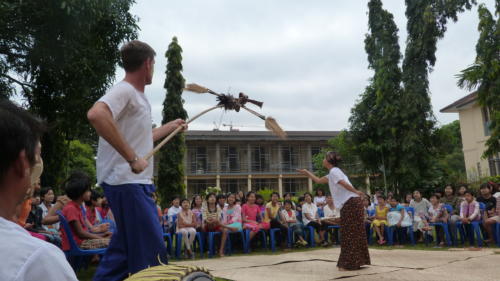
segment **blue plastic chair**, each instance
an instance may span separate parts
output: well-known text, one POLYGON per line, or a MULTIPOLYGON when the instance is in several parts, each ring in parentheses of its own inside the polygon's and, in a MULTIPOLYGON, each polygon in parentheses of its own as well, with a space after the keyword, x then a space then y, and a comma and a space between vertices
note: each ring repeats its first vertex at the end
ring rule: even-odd
MULTIPOLYGON (((246 251, 246 253, 250 252, 251 249, 250 244, 251 243, 250 238, 250 232, 252 232, 248 229, 246 229, 244 230, 245 234, 245 240, 246 246, 244 246, 244 248, 246 251)), ((263 247, 265 249, 267 249, 267 238, 266 233, 264 230, 260 229, 257 235, 261 234, 263 247)))
MULTIPOLYGON (((467 235, 469 239, 469 243, 471 246, 475 244, 474 241, 474 235, 476 236, 477 242, 479 247, 482 247, 483 243, 483 241, 481 237, 482 235, 480 227, 481 223, 482 225, 482 220, 478 220, 480 221, 472 221, 470 225, 472 229, 468 235, 466 234, 467 230, 461 221, 457 221, 456 224, 456 228, 457 232, 460 232, 462 246, 463 244, 464 246, 467 235)), ((484 215, 485 208, 485 204, 481 202, 479 202, 481 217, 485 216, 484 215)), ((456 238, 458 234, 459 233, 456 233, 456 238)))
MULTIPOLYGON (((327 230, 334 229, 340 229, 340 225, 331 225, 327 227, 327 230)), ((325 234, 325 241, 328 241, 329 233, 329 231, 326 231, 325 234)), ((339 244, 340 242, 339 236, 338 238, 337 236, 336 244, 339 244)), ((340 236, 340 231, 339 234, 340 236)))
MULTIPOLYGON (((182 234, 180 233, 176 233, 175 236, 176 240, 175 255, 177 259, 180 259, 182 242, 182 234)), ((196 232, 196 235, 195 242, 198 241, 198 247, 200 251, 200 256, 203 256, 204 251, 203 242, 202 236, 200 232, 196 232)), ((195 246, 194 244, 193 247, 195 246)))
POLYGON ((96 249, 88 250, 84 250, 79 247, 74 239, 70 226, 68 222, 60 210, 56 211, 56 212, 59 217, 59 220, 62 226, 70 245, 70 249, 65 251, 64 252, 68 260, 76 272, 79 270, 83 262, 86 268, 86 262, 84 258, 85 257, 96 255, 102 255, 106 252, 107 248, 96 249), (74 257, 76 258, 75 260, 71 259, 74 257))
MULTIPOLYGON (((439 226, 443 228, 445 236, 445 239, 448 246, 452 246, 452 241, 451 236, 449 230, 449 224, 448 222, 444 223, 445 222, 442 222, 438 223, 429 223, 429 226, 439 226)), ((444 206, 449 214, 453 213, 453 209, 451 205, 445 204, 444 206)), ((438 244, 440 241, 436 231, 436 243, 438 244)), ((428 245, 429 241, 428 237, 426 235, 425 240, 425 244, 428 245)))
POLYGON ((497 246, 500 247, 500 223, 496 223, 495 228, 496 234, 496 238, 497 246))
MULTIPOLYGON (((277 228, 272 228, 269 230, 270 238, 270 245, 272 252, 275 252, 276 250, 276 234, 277 232, 281 232, 281 229, 277 228)), ((292 242, 292 237, 291 237, 293 234, 290 228, 288 228, 287 233, 287 245, 290 249, 291 247, 292 242)))
MULTIPOLYGON (((224 251, 229 255, 232 255, 233 249, 231 236, 237 234, 239 234, 241 237, 242 242, 243 246, 243 252, 246 253, 246 252, 245 234, 243 230, 238 230, 240 231, 228 232, 228 233, 224 251)), ((212 255, 214 254, 213 252, 212 255)))

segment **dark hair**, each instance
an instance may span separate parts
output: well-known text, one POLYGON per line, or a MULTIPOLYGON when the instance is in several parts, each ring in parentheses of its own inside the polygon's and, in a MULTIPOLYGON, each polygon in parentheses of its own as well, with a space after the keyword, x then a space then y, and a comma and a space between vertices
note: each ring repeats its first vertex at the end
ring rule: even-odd
MULTIPOLYGON (((247 202, 249 200, 247 199, 251 196, 250 195, 254 194, 255 195, 257 194, 253 191, 249 191, 246 195, 245 198, 247 202)), ((256 198, 257 200, 257 197, 256 198)))
POLYGON ((398 199, 394 196, 392 196, 388 199, 391 200, 396 200, 394 201, 398 202, 398 199))
POLYGON ((195 196, 194 194, 191 205, 191 209, 192 209, 196 206, 195 202, 197 197, 200 197, 198 198, 202 199, 200 195, 196 194, 195 196))
POLYGON ((214 196, 217 200, 217 197, 215 193, 211 192, 207 194, 205 199, 207 202, 208 204, 208 199, 212 196, 214 196))
POLYGON ((386 200, 386 197, 384 195, 380 195, 376 197, 378 198, 376 199, 381 198, 384 200, 386 200))
POLYGON ((180 204, 182 205, 182 203, 186 201, 187 202, 189 203, 189 200, 186 198, 184 198, 180 200, 180 204))
POLYGON ((103 197, 102 194, 95 190, 91 190, 91 196, 89 201, 85 201, 85 205, 88 206, 92 206, 92 201, 97 201, 98 199, 103 197))
POLYGON ((318 192, 321 191, 322 192, 322 196, 325 196, 325 193, 323 189, 322 188, 318 188, 317 190, 316 188, 315 195, 316 196, 318 196, 318 192))
POLYGON ((84 173, 79 171, 75 171, 77 172, 72 172, 68 179, 66 180, 65 185, 65 192, 68 197, 72 200, 78 200, 81 196, 82 198, 83 194, 91 189, 91 183, 90 179, 87 174, 84 173))
POLYGON ((24 150, 31 165, 35 165, 35 152, 39 141, 45 130, 44 123, 32 115, 27 111, 19 107, 7 99, 0 99, 0 171, 0 183, 4 180, 5 175, 7 171, 18 158, 20 152, 24 150))
POLYGON ((172 202, 177 199, 178 200, 182 199, 178 196, 174 196, 171 201, 172 202))
POLYGON ((305 201, 306 195, 309 195, 312 200, 313 198, 313 197, 311 193, 307 192, 306 191, 303 195, 305 201))
POLYGON ((371 205, 371 202, 370 195, 366 193, 365 194, 364 199, 368 200, 368 201, 371 205))
POLYGON ((284 194, 283 197, 284 198, 286 198, 289 194, 291 198, 292 197, 294 196, 290 193, 288 192, 284 194))
POLYGON ((437 194, 433 194, 428 198, 430 199, 434 197, 438 200, 439 200, 438 195, 437 194))
POLYGON ((299 202, 305 201, 305 197, 304 196, 300 196, 298 199, 298 203, 299 202))
POLYGON ((44 197, 50 190, 54 190, 50 187, 45 187, 41 189, 40 192, 40 197, 44 197))
POLYGON ((123 45, 120 50, 121 56, 122 66, 126 72, 133 72, 138 70, 147 59, 153 59, 156 54, 154 50, 147 44, 138 40, 133 40, 123 45))
POLYGON ((289 204, 293 207, 293 204, 291 200, 285 200, 284 203, 284 205, 289 204))
POLYGON ((273 193, 272 191, 271 198, 273 195, 277 195, 278 198, 280 198, 280 196, 278 192, 274 191, 273 193))
POLYGON ((32 197, 40 197, 40 190, 34 190, 32 197))
POLYGON ((492 191, 494 187, 492 184, 488 183, 484 183, 480 185, 480 189, 490 189, 488 190, 492 191))
POLYGON ((446 184, 444 188, 445 190, 448 186, 449 187, 453 190, 454 190, 454 186, 451 184, 446 184))
POLYGON ((235 200, 234 204, 236 204, 237 200, 236 199, 236 194, 234 193, 229 193, 227 194, 226 195, 227 202, 229 205, 229 197, 233 196, 235 200))
POLYGON ((224 198, 222 199, 226 199, 226 195, 222 194, 218 194, 216 197, 217 202, 218 200, 224 198))
POLYGON ((330 194, 327 194, 323 196, 327 197, 332 197, 332 195, 330 194))
POLYGON ((464 192, 464 196, 467 194, 469 194, 474 197, 475 196, 473 192, 471 190, 467 190, 464 192))
POLYGON ((333 151, 330 151, 326 153, 326 160, 335 167, 338 167, 341 162, 342 162, 342 158, 341 157, 338 153, 333 151))

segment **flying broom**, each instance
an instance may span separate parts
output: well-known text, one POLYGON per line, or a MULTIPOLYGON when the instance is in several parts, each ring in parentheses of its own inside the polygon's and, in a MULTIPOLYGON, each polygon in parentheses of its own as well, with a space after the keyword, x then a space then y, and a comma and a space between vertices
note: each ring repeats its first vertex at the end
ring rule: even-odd
MULTIPOLYGON (((200 94, 208 93, 217 96, 218 104, 215 106, 201 112, 190 119, 185 123, 189 124, 201 116, 209 112, 218 108, 224 108, 224 110, 233 110, 237 112, 242 108, 266 122, 264 127, 282 139, 285 139, 287 135, 285 131, 280 126, 275 119, 269 116, 267 117, 247 107, 246 104, 249 103, 253 104, 261 108, 264 102, 262 102, 251 99, 243 93, 239 93, 237 98, 230 94, 220 94, 200 85, 194 84, 187 84, 184 90, 200 94)), ((181 126, 177 128, 166 137, 150 152, 146 155, 145 159, 147 160, 153 156, 158 151, 171 139, 185 127, 181 126)))

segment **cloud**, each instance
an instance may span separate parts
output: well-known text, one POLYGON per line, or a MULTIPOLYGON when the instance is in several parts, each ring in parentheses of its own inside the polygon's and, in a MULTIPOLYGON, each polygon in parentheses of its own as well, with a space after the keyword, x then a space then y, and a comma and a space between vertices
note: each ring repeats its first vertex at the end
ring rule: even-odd
MULTIPOLYGON (((204 85, 216 91, 236 93, 243 92, 255 99, 264 101, 263 114, 273 115, 286 130, 339 130, 347 127, 350 110, 367 84, 371 74, 368 69, 363 39, 367 31, 367 10, 366 1, 233 1, 225 0, 197 1, 193 0, 179 1, 148 0, 138 2, 132 9, 132 13, 139 17, 139 39, 147 42, 158 52, 154 82, 146 91, 152 105, 154 123, 161 123, 162 104, 165 94, 164 85, 166 61, 164 54, 173 36, 177 36, 183 49, 183 74, 186 80, 204 85)), ((455 75, 474 60, 477 35, 477 10, 460 13, 458 23, 450 23, 445 38, 439 41, 436 66, 430 76, 431 101, 437 118, 443 125, 459 117, 455 114, 440 114, 438 110, 468 93, 456 86, 455 75)), ((241 124, 241 130, 264 128, 258 119, 243 112, 238 113, 217 111, 210 113, 193 123, 190 128, 210 130, 214 128, 214 122, 241 124)), ((184 92, 185 108, 191 116, 215 104, 214 97, 184 92)), ((384 1, 385 7, 391 11, 400 30, 400 43, 404 52, 406 33, 405 5, 403 1, 384 1)), ((486 3, 491 9, 495 4, 491 0, 486 3)), ((120 69, 117 73, 118 80, 124 74, 120 69)))

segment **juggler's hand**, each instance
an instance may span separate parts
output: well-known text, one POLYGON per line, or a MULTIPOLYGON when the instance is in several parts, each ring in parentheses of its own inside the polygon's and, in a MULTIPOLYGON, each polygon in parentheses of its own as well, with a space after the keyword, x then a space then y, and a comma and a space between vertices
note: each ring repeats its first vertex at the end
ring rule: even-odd
POLYGON ((138 174, 142 172, 148 167, 149 163, 148 161, 147 161, 143 158, 138 158, 138 159, 130 164, 131 169, 133 173, 138 174))
POLYGON ((168 123, 168 124, 171 128, 171 132, 172 131, 176 129, 181 126, 185 127, 184 128, 183 131, 186 131, 188 127, 186 121, 181 119, 177 119, 168 123))

